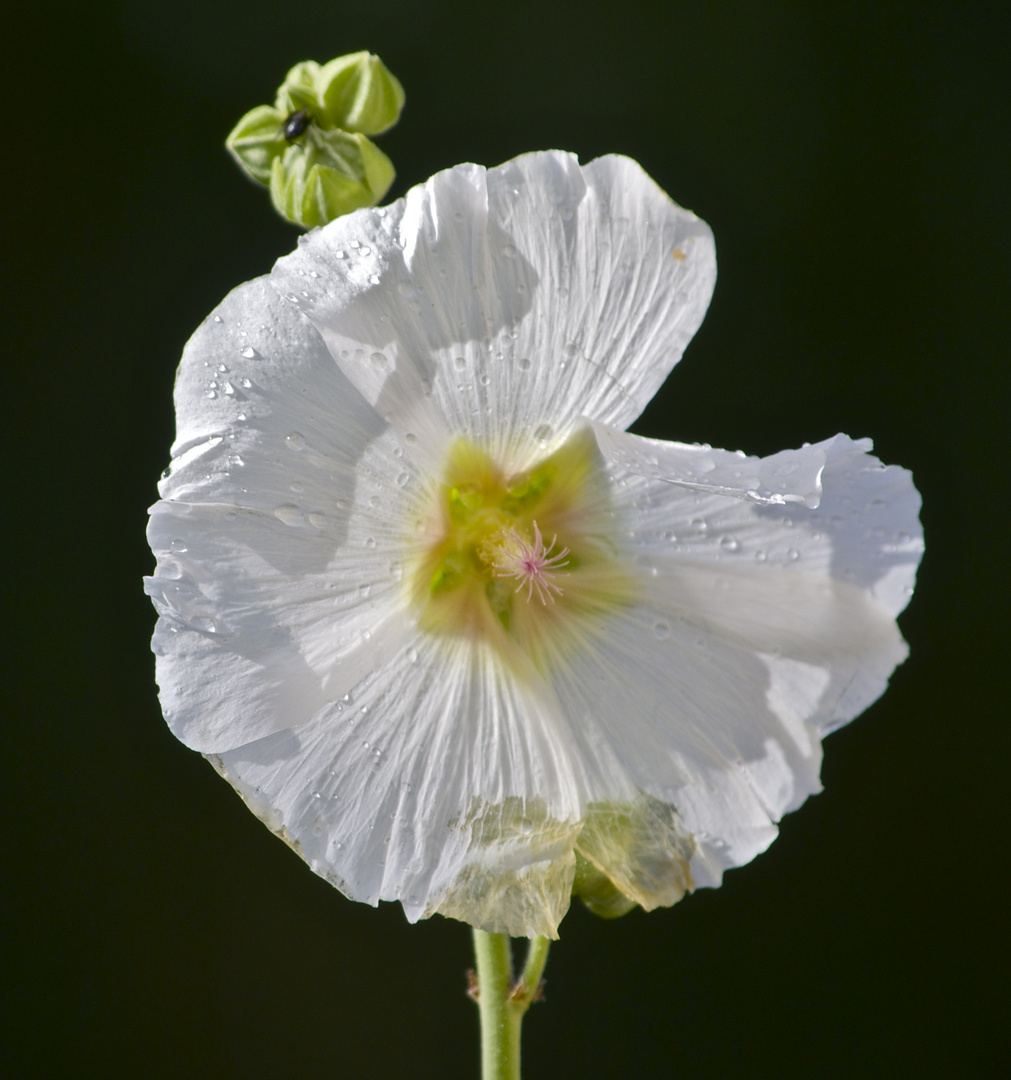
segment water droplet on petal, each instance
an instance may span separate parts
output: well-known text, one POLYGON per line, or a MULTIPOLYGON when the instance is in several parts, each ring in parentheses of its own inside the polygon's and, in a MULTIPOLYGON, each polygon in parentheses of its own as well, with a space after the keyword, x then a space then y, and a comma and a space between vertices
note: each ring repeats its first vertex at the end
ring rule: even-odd
POLYGON ((658 640, 664 640, 669 637, 671 630, 670 624, 665 620, 658 620, 654 625, 653 629, 655 635, 658 640))
POLYGON ((295 431, 287 435, 285 440, 288 447, 296 452, 303 452, 306 448, 306 438, 299 432, 295 431))
POLYGON ((787 559, 790 561, 796 561, 800 559, 800 552, 796 549, 792 548, 787 550, 787 559))
POLYGON ((282 504, 274 510, 275 516, 284 524, 291 527, 296 527, 302 525, 305 517, 299 507, 293 504, 282 504))
POLYGON ((241 350, 241 356, 247 359, 256 359, 258 354, 254 348, 247 346, 241 350))
POLYGON ((524 357, 518 360, 517 365, 521 371, 528 371, 531 366, 531 362, 529 358, 524 357))
POLYGON ((727 534, 722 537, 720 541, 720 546, 726 551, 731 552, 735 552, 739 550, 740 544, 734 536, 727 534))
POLYGON ((169 550, 176 554, 186 552, 188 549, 187 545, 185 541, 179 538, 170 540, 169 550))
POLYGON ((365 541, 365 546, 369 548, 376 548, 376 539, 372 536, 368 536, 365 541))
POLYGON ((309 520, 310 524, 317 528, 323 528, 326 526, 327 522, 326 516, 320 512, 311 512, 309 515, 309 520))

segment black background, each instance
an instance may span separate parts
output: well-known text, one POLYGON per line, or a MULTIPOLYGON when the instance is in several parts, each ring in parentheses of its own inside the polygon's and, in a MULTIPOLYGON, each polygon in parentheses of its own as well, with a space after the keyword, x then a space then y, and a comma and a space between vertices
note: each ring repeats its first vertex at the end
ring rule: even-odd
POLYGON ((525 1022, 525 1077, 923 1077, 996 1075, 998 1019, 1006 1020, 1007 826, 1007 390, 1009 9, 1005 3, 512 3, 489 10, 462 2, 92 2, 43 5, 5 15, 3 322, 7 624, 5 827, 5 1075, 20 1077, 476 1077, 477 1012, 464 994, 468 928, 439 918, 411 927, 394 904, 376 910, 344 900, 259 825, 201 758, 173 740, 158 713, 148 641, 154 617, 139 581, 151 565, 142 529, 172 437, 171 384, 182 344, 201 319, 236 283, 266 272, 296 237, 225 155, 222 139, 244 110, 270 99, 291 63, 367 48, 379 53, 408 90, 402 124, 380 141, 400 173, 390 196, 463 159, 494 165, 522 151, 560 146, 583 157, 623 151, 714 226, 721 265, 716 296, 702 331, 635 431, 764 454, 835 434, 872 435, 882 460, 912 468, 924 497, 927 553, 903 629, 913 652, 878 705, 827 743, 823 794, 787 820, 769 853, 674 908, 605 924, 574 907, 548 962, 548 997, 525 1022))

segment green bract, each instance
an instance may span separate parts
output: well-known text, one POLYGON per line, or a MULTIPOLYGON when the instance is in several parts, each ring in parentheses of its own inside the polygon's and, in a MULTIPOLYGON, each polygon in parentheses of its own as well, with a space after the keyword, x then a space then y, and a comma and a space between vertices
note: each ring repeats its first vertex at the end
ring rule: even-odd
POLYGON ((380 202, 396 175, 391 161, 366 136, 379 134, 396 124, 406 97, 400 84, 377 57, 364 51, 339 57, 321 65, 313 61, 303 61, 289 70, 272 106, 258 105, 242 118, 225 141, 228 150, 253 180, 270 187, 274 207, 287 219, 306 228, 323 224, 353 210, 380 202))

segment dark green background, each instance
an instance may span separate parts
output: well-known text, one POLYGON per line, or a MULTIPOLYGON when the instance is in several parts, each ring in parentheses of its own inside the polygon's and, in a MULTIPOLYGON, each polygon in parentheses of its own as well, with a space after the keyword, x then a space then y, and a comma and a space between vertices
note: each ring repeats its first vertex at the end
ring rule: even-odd
POLYGON ((1007 465, 1009 4, 1001 3, 507 3, 491 10, 468 2, 88 2, 6 14, 3 280, 5 492, 7 683, 15 682, 4 762, 7 963, 2 1054, 10 1077, 475 1077, 477 1014, 463 992, 470 957, 467 928, 438 918, 411 928, 396 905, 375 910, 345 901, 259 825, 202 759, 173 740, 158 712, 148 640, 154 618, 139 581, 151 565, 142 530, 172 435, 172 373, 186 337, 231 286, 265 272, 296 238, 223 153, 223 137, 246 108, 270 99, 290 63, 365 48, 378 52, 408 89, 402 124, 381 141, 400 171, 392 195, 463 159, 492 165, 529 149, 627 153, 714 227, 721 264, 716 296, 700 335, 635 430, 764 454, 835 434, 872 435, 882 459, 912 468, 924 497, 927 549, 917 593, 901 624, 913 650, 882 701, 827 743, 824 793, 787 820, 769 853, 672 909, 605 924, 574 908, 548 963, 548 1000, 527 1018, 525 1078, 994 1076, 1006 969, 1008 774, 1007 465))

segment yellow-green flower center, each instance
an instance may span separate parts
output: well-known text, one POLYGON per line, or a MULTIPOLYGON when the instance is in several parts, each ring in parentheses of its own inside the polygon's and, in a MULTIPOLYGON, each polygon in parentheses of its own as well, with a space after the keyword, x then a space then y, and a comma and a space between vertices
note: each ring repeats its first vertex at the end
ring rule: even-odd
POLYGON ((422 550, 409 580, 421 628, 435 634, 480 637, 499 646, 507 656, 521 654, 543 669, 558 650, 569 648, 608 612, 635 601, 634 577, 621 553, 610 486, 593 433, 584 428, 530 470, 510 477, 479 446, 462 439, 451 447, 422 550))

